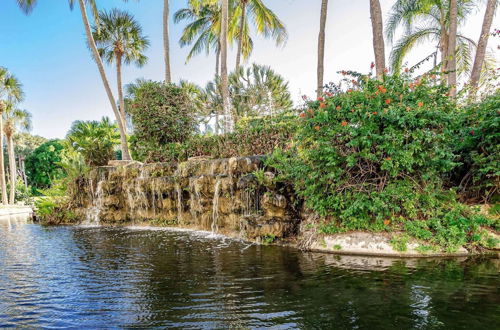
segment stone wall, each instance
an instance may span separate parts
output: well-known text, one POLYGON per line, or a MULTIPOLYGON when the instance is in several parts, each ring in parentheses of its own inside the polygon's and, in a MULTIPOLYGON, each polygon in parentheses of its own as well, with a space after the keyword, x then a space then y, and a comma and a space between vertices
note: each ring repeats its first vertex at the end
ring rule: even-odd
POLYGON ((132 163, 128 165, 100 167, 92 171, 82 198, 81 211, 86 214, 86 224, 115 224, 119 223, 136 224, 147 222, 152 224, 176 226, 212 231, 256 241, 270 241, 295 235, 300 221, 293 203, 293 196, 285 185, 274 182, 274 174, 265 170, 262 156, 247 157, 222 159, 193 159, 179 164, 163 163, 146 164, 132 163))

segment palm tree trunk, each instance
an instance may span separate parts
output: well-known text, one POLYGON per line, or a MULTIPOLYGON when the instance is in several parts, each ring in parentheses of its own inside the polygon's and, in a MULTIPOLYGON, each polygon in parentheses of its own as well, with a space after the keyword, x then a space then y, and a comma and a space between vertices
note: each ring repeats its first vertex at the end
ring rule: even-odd
POLYGON ((448 72, 448 85, 450 88, 450 95, 455 97, 456 93, 456 85, 457 81, 456 74, 456 46, 457 24, 457 0, 450 0, 450 22, 449 26, 448 49, 448 54, 447 52, 448 60, 447 70, 448 72))
POLYGON ((379 0, 370 0, 370 11, 372 27, 373 41, 373 45, 375 57, 376 73, 378 79, 382 79, 384 73, 385 67, 385 50, 383 34, 383 25, 381 8, 379 0))
POLYGON ((3 129, 3 117, 1 113, 0 114, 0 181, 2 197, 2 202, 3 206, 8 204, 8 199, 6 183, 5 167, 4 156, 3 142, 4 138, 3 129))
POLYGON ((80 11, 82 16, 82 20, 84 25, 88 43, 90 47, 95 61, 98 67, 99 72, 105 89, 110 103, 116 118, 120 133, 122 156, 122 160, 131 160, 131 158, 128 147, 127 139, 121 115, 117 106, 106 75, 103 64, 98 52, 91 30, 87 14, 84 0, 79 0, 80 11))
POLYGON ((164 52, 165 74, 165 83, 171 83, 172 79, 171 78, 170 57, 169 42, 169 0, 164 0, 163 17, 163 36, 164 52))
POLYGON ((325 30, 327 15, 328 0, 322 0, 320 15, 320 27, 318 39, 318 52, 317 75, 317 96, 318 98, 322 95, 324 83, 324 64, 325 42, 325 30))
POLYGON ((122 122, 123 127, 125 134, 127 133, 126 122, 126 116, 124 99, 123 95, 122 74, 122 58, 120 54, 117 54, 116 59, 117 82, 118 92, 119 103, 120 107, 120 111, 122 122))
POLYGON ((246 19, 246 0, 241 0, 241 10, 242 10, 240 22, 238 44, 236 62, 236 68, 237 70, 240 66, 242 51, 243 36, 245 23, 246 19))
POLYGON ((12 135, 8 135, 7 138, 7 147, 9 160, 10 176, 10 187, 9 204, 13 205, 15 201, 16 182, 17 178, 16 168, 16 164, 13 145, 12 135))
POLYGON ((474 92, 477 88, 479 83, 480 76, 484 61, 485 57, 487 44, 491 27, 497 4, 498 0, 488 0, 488 1, 483 21, 481 33, 479 39, 474 62, 470 80, 470 84, 474 92))
POLYGON ((215 74, 217 78, 220 74, 220 58, 221 56, 220 45, 218 51, 217 49, 216 58, 216 65, 215 72, 216 70, 215 74))
POLYGON ((227 59, 227 53, 228 23, 228 0, 221 0, 221 11, 222 15, 221 24, 221 38, 220 36, 221 44, 221 89, 223 107, 225 132, 231 132, 232 128, 232 124, 230 107, 229 96, 228 76, 227 59))

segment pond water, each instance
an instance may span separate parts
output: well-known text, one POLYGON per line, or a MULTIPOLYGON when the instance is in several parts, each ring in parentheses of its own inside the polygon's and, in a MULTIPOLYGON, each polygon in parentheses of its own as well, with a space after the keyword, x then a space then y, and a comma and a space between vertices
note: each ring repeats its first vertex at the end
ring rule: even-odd
POLYGON ((356 257, 341 257, 328 254, 306 253, 287 248, 252 245, 206 233, 134 228, 74 227, 44 227, 14 218, 0 219, 0 326, 32 327, 113 328, 137 327, 202 328, 315 328, 340 329, 344 328, 433 329, 498 329, 500 325, 500 263, 498 259, 403 260, 356 257))

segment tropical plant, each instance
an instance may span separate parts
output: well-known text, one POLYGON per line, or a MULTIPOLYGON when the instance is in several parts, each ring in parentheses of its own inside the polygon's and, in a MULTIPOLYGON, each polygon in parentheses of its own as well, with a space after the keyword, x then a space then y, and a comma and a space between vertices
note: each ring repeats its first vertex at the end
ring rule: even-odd
POLYGON ((379 0, 370 0, 370 13, 371 19, 373 40, 373 44, 375 59, 375 64, 376 74, 377 78, 381 80, 384 73, 385 67, 385 50, 383 34, 383 29, 382 12, 379 0))
POLYGON ((284 44, 288 38, 286 29, 284 24, 271 9, 266 6, 263 0, 236 0, 235 7, 233 14, 235 16, 230 18, 231 22, 237 20, 239 25, 237 35, 235 35, 238 44, 237 48, 236 69, 240 67, 241 58, 246 59, 249 57, 253 49, 253 43, 250 37, 250 32, 249 23, 251 22, 255 29, 256 33, 274 39, 277 46, 284 44))
POLYGON ((28 182, 26 174, 26 170, 25 161, 28 156, 38 147, 43 143, 48 142, 46 138, 36 135, 32 135, 26 132, 19 132, 14 135, 13 139, 14 143, 14 151, 18 161, 19 167, 18 172, 24 182, 25 186, 28 186, 28 182))
POLYGON ((15 198, 15 193, 17 178, 16 161, 13 137, 17 129, 21 129, 27 131, 29 131, 31 127, 31 115, 28 111, 19 109, 16 107, 16 103, 8 103, 6 109, 3 113, 4 121, 3 129, 6 138, 10 173, 10 185, 9 204, 14 204, 15 198))
POLYGON ((51 140, 44 143, 34 150, 26 159, 26 172, 28 179, 28 183, 35 189, 45 189, 50 187, 54 181, 64 176, 64 172, 59 164, 61 160, 61 154, 64 148, 59 140, 51 140))
MULTIPOLYGON (((387 20, 385 31, 388 40, 392 42, 399 26, 403 26, 404 30, 404 34, 394 45, 390 56, 391 66, 394 72, 400 72, 404 59, 412 49, 422 42, 430 41, 436 43, 436 51, 430 54, 434 59, 434 67, 440 65, 442 71, 447 71, 448 48, 450 33, 450 4, 449 0, 397 0, 392 7, 387 20), (438 49, 441 56, 440 64, 437 61, 438 49)), ((474 41, 457 32, 456 43, 457 73, 460 75, 469 72, 472 60, 471 55, 475 46, 474 41)), ((466 0, 457 2, 457 26, 463 25, 467 16, 473 12, 475 8, 474 2, 466 0)))
POLYGON ((99 13, 99 25, 93 26, 93 36, 101 58, 109 64, 115 63, 116 67, 118 96, 123 127, 126 133, 126 125, 125 121, 126 117, 123 93, 122 74, 122 64, 128 65, 133 63, 139 67, 143 66, 147 62, 147 58, 143 53, 149 46, 149 42, 147 38, 143 36, 141 27, 131 14, 118 9, 114 9, 109 12, 103 11, 99 13))
POLYGON ((9 73, 7 69, 0 67, 0 147, 0 181, 2 197, 2 202, 4 205, 8 204, 7 188, 6 183, 4 159, 3 146, 3 140, 4 130, 3 119, 5 111, 7 110, 9 105, 20 102, 23 98, 22 85, 15 76, 9 73))
POLYGON ((316 90, 318 99, 322 95, 323 91, 324 79, 324 64, 325 42, 325 29, 327 16, 328 0, 322 0, 320 16, 320 26, 318 38, 318 52, 317 75, 317 90, 316 90))
POLYGON ((104 117, 99 121, 74 121, 66 137, 73 149, 82 154, 85 161, 88 166, 102 166, 107 164, 109 160, 113 159, 114 155, 114 149, 119 143, 119 133, 117 129, 117 125, 113 124, 108 117, 104 117))

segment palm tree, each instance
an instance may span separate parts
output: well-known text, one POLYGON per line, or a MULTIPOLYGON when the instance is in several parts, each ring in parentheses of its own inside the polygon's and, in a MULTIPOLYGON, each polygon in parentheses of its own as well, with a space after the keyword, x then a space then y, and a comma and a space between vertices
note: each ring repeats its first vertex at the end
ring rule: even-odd
POLYGON ((227 57, 228 45, 228 28, 229 0, 221 0, 221 32, 220 36, 221 54, 221 88, 223 105, 224 121, 225 132, 230 132, 232 129, 232 120, 231 116, 229 95, 228 76, 227 57))
POLYGON ((385 67, 385 49, 383 35, 383 28, 382 13, 380 4, 379 0, 370 0, 370 11, 372 27, 373 41, 373 45, 375 57, 375 62, 376 74, 379 80, 381 79, 384 73, 385 67))
MULTIPOLYGON (((386 22, 385 32, 388 40, 392 41, 399 26, 404 27, 404 35, 394 44, 390 57, 392 70, 399 73, 404 59, 413 48, 422 42, 431 41, 436 43, 436 51, 431 54, 435 59, 435 68, 438 64, 437 59, 438 50, 441 55, 440 67, 442 71, 446 71, 447 67, 446 60, 448 56, 449 29, 450 25, 449 8, 449 0, 397 0, 392 7, 386 22)), ((470 70, 471 55, 475 45, 474 41, 457 32, 457 44, 456 53, 458 73, 464 73, 470 70)), ((474 11, 475 7, 474 3, 470 1, 459 1, 457 4, 457 25, 463 24, 467 16, 474 11)))
POLYGON ((242 56, 246 60, 250 55, 253 46, 249 44, 251 43, 249 27, 249 19, 252 22, 257 33, 266 37, 270 37, 275 40, 277 46, 282 45, 287 39, 287 32, 283 22, 280 20, 272 10, 265 6, 262 0, 236 0, 236 7, 233 13, 234 17, 230 18, 233 20, 238 19, 239 23, 238 33, 236 37, 238 44, 236 62, 236 69, 238 69, 240 65, 242 56))
POLYGON ((139 67, 143 66, 147 62, 147 58, 143 53, 149 46, 149 40, 142 35, 142 28, 132 15, 124 11, 118 9, 114 9, 109 12, 104 11, 99 13, 99 27, 95 26, 92 33, 97 46, 100 57, 109 64, 116 63, 118 98, 123 126, 126 133, 126 128, 125 119, 126 121, 125 104, 123 95, 122 72, 122 65, 134 63, 139 67))
POLYGON ((317 76, 317 97, 319 98, 322 94, 324 83, 324 63, 325 41, 325 30, 327 15, 328 0, 322 0, 321 10, 320 15, 320 27, 318 39, 318 53, 317 76))
POLYGON ((7 105, 6 109, 3 113, 4 119, 4 124, 3 129, 6 137, 9 162, 10 176, 10 185, 9 204, 14 204, 17 178, 16 161, 13 138, 17 128, 20 128, 28 132, 31 127, 31 115, 28 111, 19 109, 16 107, 16 103, 10 101, 7 105))
POLYGON ((447 67, 448 75, 448 84, 450 87, 450 95, 455 97, 456 93, 456 85, 457 81, 456 66, 456 50, 457 28, 457 0, 450 0, 449 5, 449 19, 450 21, 449 26, 448 49, 447 67))
POLYGON ((164 52, 165 74, 165 83, 171 83, 172 79, 171 78, 170 55, 169 34, 169 0, 164 0, 163 15, 163 40, 164 52))
POLYGON ((16 77, 9 73, 7 69, 0 67, 0 181, 2 197, 2 203, 7 206, 8 202, 8 198, 6 184, 5 167, 4 163, 3 142, 4 129, 3 128, 3 117, 8 108, 8 104, 16 102, 20 102, 23 98, 22 86, 16 77))
POLYGON ((485 60, 486 50, 492 22, 495 12, 498 0, 488 0, 486 9, 483 21, 482 28, 477 47, 474 63, 471 74, 470 83, 473 90, 477 89, 482 68, 485 60))

